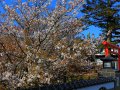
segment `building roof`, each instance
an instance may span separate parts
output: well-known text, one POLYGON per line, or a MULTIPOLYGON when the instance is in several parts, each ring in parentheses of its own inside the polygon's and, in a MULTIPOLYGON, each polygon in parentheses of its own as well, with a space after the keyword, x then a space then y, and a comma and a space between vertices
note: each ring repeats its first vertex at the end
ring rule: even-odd
MULTIPOLYGON (((102 59, 106 56, 103 54, 95 54, 95 58, 98 59, 102 59)), ((112 55, 114 54, 111 55, 112 57, 117 59, 118 55, 112 55)))
POLYGON ((114 61, 118 59, 111 57, 113 56, 108 56, 100 59, 103 61, 114 61))

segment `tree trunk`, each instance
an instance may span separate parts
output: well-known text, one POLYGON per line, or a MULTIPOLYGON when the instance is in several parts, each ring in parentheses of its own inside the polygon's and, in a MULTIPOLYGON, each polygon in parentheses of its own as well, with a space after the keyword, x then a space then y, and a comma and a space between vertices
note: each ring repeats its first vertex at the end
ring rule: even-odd
POLYGON ((109 30, 106 35, 107 41, 107 42, 111 42, 112 36, 112 30, 109 30))

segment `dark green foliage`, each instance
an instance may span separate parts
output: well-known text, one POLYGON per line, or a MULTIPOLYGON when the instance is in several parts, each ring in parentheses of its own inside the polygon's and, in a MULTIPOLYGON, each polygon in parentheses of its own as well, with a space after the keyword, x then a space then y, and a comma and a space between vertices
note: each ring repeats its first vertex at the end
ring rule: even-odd
POLYGON ((114 40, 116 40, 113 38, 118 37, 120 38, 120 0, 86 0, 86 4, 84 6, 83 4, 83 9, 81 10, 85 15, 83 19, 83 23, 88 26, 93 25, 98 27, 102 29, 102 32, 106 35, 106 39, 109 41, 114 40))

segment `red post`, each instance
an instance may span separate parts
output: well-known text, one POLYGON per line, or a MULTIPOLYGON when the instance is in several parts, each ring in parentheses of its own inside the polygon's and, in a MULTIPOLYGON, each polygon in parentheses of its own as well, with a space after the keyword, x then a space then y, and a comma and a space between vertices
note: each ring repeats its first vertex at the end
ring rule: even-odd
POLYGON ((105 56, 108 56, 109 55, 109 51, 107 42, 105 41, 103 41, 102 44, 104 45, 105 49, 105 56))
POLYGON ((105 45, 105 56, 108 56, 109 54, 109 52, 108 45, 105 45))

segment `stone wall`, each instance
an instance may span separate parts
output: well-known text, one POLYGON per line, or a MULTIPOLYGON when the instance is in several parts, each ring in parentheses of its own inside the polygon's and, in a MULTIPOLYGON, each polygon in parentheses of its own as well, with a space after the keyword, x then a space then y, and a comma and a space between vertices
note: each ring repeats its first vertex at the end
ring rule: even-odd
POLYGON ((24 89, 26 88, 17 88, 17 90, 92 90, 90 89, 91 87, 92 89, 93 90, 96 90, 92 88, 95 88, 97 87, 98 89, 99 90, 99 88, 104 87, 110 89, 114 88, 115 86, 114 82, 116 81, 112 78, 108 77, 101 77, 103 78, 99 78, 87 80, 82 80, 74 81, 70 83, 57 84, 53 85, 52 83, 52 85, 48 85, 41 87, 40 86, 32 88, 24 89), (106 87, 110 85, 111 85, 110 87, 106 87))

